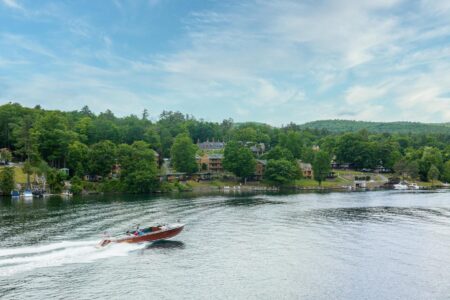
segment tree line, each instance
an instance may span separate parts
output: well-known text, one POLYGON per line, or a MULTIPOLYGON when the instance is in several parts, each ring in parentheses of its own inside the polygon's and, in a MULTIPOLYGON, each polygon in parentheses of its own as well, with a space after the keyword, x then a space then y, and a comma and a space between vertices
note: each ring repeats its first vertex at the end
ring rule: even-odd
POLYGON ((295 180, 299 173, 297 160, 312 163, 316 171, 316 180, 322 181, 329 170, 328 164, 332 159, 337 163, 349 163, 356 169, 373 169, 380 166, 393 170, 401 176, 424 180, 437 180, 450 181, 450 132, 412 134, 408 133, 374 133, 363 129, 356 132, 336 133, 321 129, 311 129, 292 123, 282 127, 275 127, 260 123, 234 123, 232 119, 226 119, 221 122, 211 122, 178 112, 163 111, 157 120, 150 120, 148 111, 144 110, 141 115, 118 117, 109 110, 95 115, 87 106, 75 111, 44 110, 40 107, 28 108, 16 103, 0 105, 0 150, 0 159, 23 161, 25 174, 45 174, 55 190, 61 189, 63 179, 72 179, 76 190, 85 175, 107 178, 115 166, 120 166, 120 177, 117 181, 123 191, 148 192, 159 188, 158 169, 164 157, 171 157, 174 168, 181 172, 192 173, 198 170, 194 155, 199 151, 194 144, 198 141, 214 140, 227 142, 224 154, 224 168, 239 177, 246 178, 253 174, 257 157, 248 149, 248 145, 264 143, 268 151, 258 159, 267 159, 266 180, 283 183, 295 180), (61 167, 70 169, 69 178, 65 178, 57 172, 61 167))

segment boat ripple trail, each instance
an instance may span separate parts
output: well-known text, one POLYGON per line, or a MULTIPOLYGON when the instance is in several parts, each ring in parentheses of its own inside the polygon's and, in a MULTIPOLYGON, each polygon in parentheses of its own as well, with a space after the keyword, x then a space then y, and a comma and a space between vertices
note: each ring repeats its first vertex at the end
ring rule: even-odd
POLYGON ((16 274, 33 270, 38 268, 59 266, 68 264, 81 263, 90 263, 102 259, 111 257, 126 256, 129 252, 141 249, 145 245, 129 244, 113 244, 107 247, 99 249, 95 247, 99 241, 91 240, 89 241, 63 241, 41 246, 32 246, 12 248, 0 249, 0 277, 5 276, 11 276, 16 274))

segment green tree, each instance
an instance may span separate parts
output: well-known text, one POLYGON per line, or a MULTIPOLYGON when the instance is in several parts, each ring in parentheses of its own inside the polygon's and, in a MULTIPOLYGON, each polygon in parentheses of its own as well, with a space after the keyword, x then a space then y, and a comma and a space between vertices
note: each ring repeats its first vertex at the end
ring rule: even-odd
POLYGON ((380 163, 376 158, 376 151, 377 143, 367 141, 367 132, 360 132, 358 133, 347 133, 343 135, 338 139, 335 150, 336 152, 336 161, 343 163, 352 163, 358 168, 372 168, 376 166, 376 164, 380 163))
POLYGON ((10 195, 12 190, 14 189, 15 183, 15 176, 14 169, 11 167, 5 167, 1 169, 0 170, 0 189, 4 195, 10 195))
POLYGON ((419 170, 419 168, 417 160, 409 161, 406 159, 400 159, 395 163, 393 168, 394 170, 397 174, 399 176, 403 179, 406 177, 410 177, 415 180, 418 176, 419 170))
POLYGON ((162 149, 160 136, 159 135, 155 127, 153 126, 151 126, 146 129, 144 133, 144 141, 145 141, 151 145, 151 147, 159 152, 161 152, 162 149))
POLYGON ((438 179, 440 174, 439 170, 435 165, 431 165, 430 169, 429 170, 427 175, 429 181, 430 179, 432 183, 434 186, 434 181, 438 179))
POLYGON ((226 146, 224 152, 223 166, 225 170, 227 170, 233 173, 246 181, 247 178, 255 172, 256 161, 252 154, 251 150, 243 146, 239 143, 235 141, 230 141, 226 146))
POLYGON ((66 157, 69 144, 77 139, 77 134, 69 129, 68 120, 64 115, 58 112, 49 112, 38 119, 32 133, 36 135, 35 139, 39 141, 38 148, 41 155, 46 161, 50 162, 53 167, 62 167, 66 157))
POLYGON ((74 195, 78 195, 82 193, 83 189, 83 183, 80 177, 76 176, 73 176, 71 180, 71 185, 70 190, 74 195))
POLYGON ((443 167, 442 180, 448 183, 450 182, 450 160, 446 162, 443 167))
POLYGON ((300 172, 298 166, 292 161, 283 158, 277 160, 273 159, 269 160, 267 164, 264 176, 266 179, 278 185, 286 184, 300 178, 300 172))
POLYGON ((145 193, 155 191, 159 186, 159 181, 157 165, 155 157, 155 152, 151 148, 149 144, 143 141, 136 141, 132 145, 122 144, 117 148, 118 161, 121 167, 120 172, 120 179, 123 183, 126 191, 134 193, 145 193))
POLYGON ((113 166, 116 162, 116 148, 115 144, 108 140, 104 140, 95 144, 90 147, 89 156, 89 170, 92 174, 99 175, 104 177, 108 175, 111 171, 113 166))
POLYGON ((30 114, 31 109, 25 108, 19 104, 15 103, 8 103, 0 106, 0 148, 5 148, 12 149, 15 142, 15 138, 13 132, 14 128, 16 128, 21 120, 24 116, 30 114))
POLYGON ((85 116, 78 120, 75 126, 75 132, 78 133, 79 138, 81 142, 86 143, 90 142, 90 136, 92 135, 93 125, 92 118, 87 116, 85 116))
POLYGON ((12 155, 8 148, 3 148, 1 149, 0 150, 0 161, 2 161, 6 163, 10 162, 12 159, 12 155))
POLYGON ((196 172, 198 168, 195 156, 197 150, 197 146, 193 144, 192 140, 188 134, 179 134, 175 139, 171 149, 171 162, 177 171, 181 172, 185 172, 189 174, 196 172))
POLYGON ((234 140, 244 142, 256 142, 257 138, 257 132, 254 128, 248 127, 244 128, 240 128, 236 129, 233 133, 233 136, 234 140))
POLYGON ((443 164, 442 154, 441 154, 440 150, 434 147, 426 147, 423 149, 423 153, 421 158, 419 162, 419 172, 422 180, 427 180, 429 170, 433 164, 438 170, 438 171, 442 170, 443 164))
POLYGON ((22 168, 23 172, 27 175, 27 188, 30 188, 30 176, 34 173, 34 169, 31 163, 27 160, 24 164, 22 168))
POLYGON ((115 124, 116 119, 112 113, 103 113, 97 118, 92 121, 92 125, 89 128, 89 144, 96 143, 101 141, 108 140, 116 143, 120 141, 120 135, 119 126, 115 124))
POLYGON ((83 177, 88 171, 89 150, 90 150, 88 146, 78 141, 75 141, 68 146, 67 163, 68 168, 78 177, 83 177))
POLYGON ((407 171, 409 175, 410 178, 415 179, 419 178, 419 164, 418 160, 412 160, 414 161, 409 161, 407 167, 408 168, 407 171))
POLYGON ((387 141, 381 141, 383 142, 378 142, 376 146, 375 147, 375 152, 374 154, 376 155, 375 159, 377 164, 380 164, 387 168, 392 169, 393 169, 396 162, 400 159, 401 159, 400 147, 398 143, 387 141))
POLYGON ((326 178, 328 174, 331 170, 331 166, 330 164, 331 160, 329 154, 323 151, 319 151, 315 153, 315 156, 312 164, 313 172, 314 179, 321 185, 322 183, 326 178))
POLYGON ((64 187, 64 181, 66 177, 65 173, 62 172, 58 170, 52 168, 48 170, 46 177, 47 182, 48 186, 49 187, 51 192, 57 194, 57 193, 61 193, 64 187))
POLYGON ((290 150, 289 150, 278 145, 277 145, 265 155, 265 158, 268 160, 278 160, 283 159, 291 161, 293 161, 295 160, 293 155, 290 150))
POLYGON ((286 133, 282 133, 279 138, 280 142, 279 145, 287 149, 293 154, 294 158, 300 159, 302 155, 302 150, 304 146, 304 142, 300 133, 291 130, 286 133))

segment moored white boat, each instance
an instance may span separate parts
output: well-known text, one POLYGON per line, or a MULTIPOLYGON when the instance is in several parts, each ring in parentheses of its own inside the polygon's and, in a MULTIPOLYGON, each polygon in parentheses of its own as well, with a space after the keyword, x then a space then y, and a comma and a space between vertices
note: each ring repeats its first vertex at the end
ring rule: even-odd
POLYGON ((410 183, 408 186, 409 189, 413 189, 417 190, 421 188, 416 184, 418 183, 410 183))
POLYGON ((394 186, 394 189, 399 190, 404 190, 408 189, 408 185, 402 182, 401 182, 397 184, 392 185, 394 186))
POLYGON ((64 191, 61 193, 61 197, 62 196, 68 197, 73 196, 73 195, 74 194, 69 191, 64 191))
POLYGON ((30 199, 33 198, 33 195, 31 190, 25 190, 22 194, 21 196, 26 199, 30 199))

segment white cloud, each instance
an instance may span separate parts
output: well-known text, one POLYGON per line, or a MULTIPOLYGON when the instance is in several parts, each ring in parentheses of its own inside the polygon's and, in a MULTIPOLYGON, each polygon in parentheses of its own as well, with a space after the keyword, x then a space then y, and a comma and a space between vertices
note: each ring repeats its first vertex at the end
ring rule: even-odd
POLYGON ((366 104, 371 101, 376 100, 385 95, 387 91, 387 86, 373 86, 375 87, 367 86, 353 86, 347 90, 345 96, 346 102, 350 105, 366 104))
MULTIPOLYGON (((32 100, 47 99, 56 106, 56 99, 69 99, 73 106, 95 99, 102 99, 95 107, 111 107, 121 111, 141 110, 147 102, 159 108, 174 108, 198 115, 245 118, 279 123, 338 117, 374 120, 388 120, 403 119, 429 121, 449 121, 450 67, 446 62, 450 55, 450 22, 448 1, 441 0, 412 2, 397 0, 296 1, 292 0, 268 1, 254 0, 231 5, 222 2, 212 9, 193 12, 183 19, 184 32, 170 41, 169 51, 155 53, 153 47, 144 44, 127 46, 129 35, 122 41, 115 28, 94 26, 93 15, 75 16, 63 5, 48 5, 38 13, 29 12, 28 17, 38 19, 45 15, 61 26, 65 43, 59 43, 53 47, 39 38, 16 34, 0 33, 0 44, 14 50, 9 57, 1 53, 0 66, 12 69, 10 61, 26 61, 28 65, 40 63, 34 56, 48 57, 48 71, 40 77, 34 76, 37 70, 31 70, 24 80, 8 80, 2 93, 10 97, 32 100), (130 99, 130 105, 123 106, 123 98, 130 99), (124 45, 134 50, 124 52, 124 45)), ((135 4, 131 10, 129 2, 114 0, 121 16, 128 18, 127 12, 133 11, 133 17, 138 17, 135 4)), ((153 2, 163 9, 165 1, 148 1, 140 7, 149 8, 153 2)), ((1 0, 5 3, 20 5, 17 1, 1 0)))
POLYGON ((23 7, 19 4, 17 0, 2 0, 2 3, 7 6, 14 9, 23 9, 23 7))
POLYGON ((52 58, 56 58, 56 56, 49 48, 44 46, 40 43, 32 40, 31 37, 24 36, 16 34, 4 33, 0 35, 0 45, 2 44, 6 47, 14 47, 22 49, 27 51, 33 53, 45 56, 52 58))

